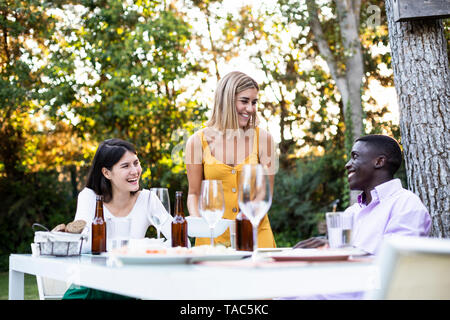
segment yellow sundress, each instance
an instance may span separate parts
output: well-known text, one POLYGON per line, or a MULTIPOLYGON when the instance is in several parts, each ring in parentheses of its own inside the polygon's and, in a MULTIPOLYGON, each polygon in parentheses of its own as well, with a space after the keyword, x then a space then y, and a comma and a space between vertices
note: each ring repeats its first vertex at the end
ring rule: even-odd
MULTIPOLYGON (((238 201, 238 190, 239 176, 242 170, 244 164, 259 164, 258 148, 259 144, 259 128, 256 128, 256 132, 254 139, 252 153, 240 164, 236 166, 230 166, 219 161, 212 155, 207 141, 204 136, 203 132, 200 132, 203 152, 203 159, 202 161, 204 173, 204 179, 209 180, 221 180, 223 185, 225 202, 225 209, 223 217, 225 219, 235 220, 239 210, 238 201)), ((258 229, 258 247, 263 248, 275 248, 276 246, 269 220, 267 213, 260 223, 258 229)), ((214 239, 215 244, 221 244, 228 247, 231 246, 229 228, 221 235, 214 239)), ((195 245, 206 245, 210 244, 210 238, 196 238, 195 245)))

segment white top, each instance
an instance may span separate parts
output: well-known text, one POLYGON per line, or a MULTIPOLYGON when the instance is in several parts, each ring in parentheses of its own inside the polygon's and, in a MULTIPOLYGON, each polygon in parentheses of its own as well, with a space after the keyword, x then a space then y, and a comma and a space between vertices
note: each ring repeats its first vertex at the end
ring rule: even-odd
MULTIPOLYGON (((167 212, 161 202, 156 195, 150 193, 149 189, 143 189, 140 192, 134 206, 128 215, 123 217, 115 217, 104 205, 104 218, 107 222, 110 219, 119 220, 130 219, 130 228, 129 239, 139 239, 144 238, 148 227, 152 224, 148 216, 150 212, 156 213, 159 217, 161 221, 165 221, 161 227, 161 231, 168 241, 171 239, 171 223, 173 219, 171 215, 167 212)), ((91 225, 95 215, 96 199, 96 195, 94 191, 88 188, 84 188, 78 195, 76 216, 75 214, 75 220, 84 220, 87 224, 83 233, 87 233, 88 237, 88 241, 84 243, 83 242, 82 253, 91 252, 91 225)))

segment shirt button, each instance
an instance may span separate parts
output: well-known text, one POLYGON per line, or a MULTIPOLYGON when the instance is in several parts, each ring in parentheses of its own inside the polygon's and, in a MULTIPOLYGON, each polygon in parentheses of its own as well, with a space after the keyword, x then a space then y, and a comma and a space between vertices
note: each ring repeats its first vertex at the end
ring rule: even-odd
POLYGON ((232 210, 233 212, 237 212, 237 208, 233 208, 232 210))
POLYGON ((232 188, 232 192, 235 193, 236 192, 236 188, 232 188))
POLYGON ((231 172, 233 174, 237 173, 235 172, 237 171, 233 169, 231 172))

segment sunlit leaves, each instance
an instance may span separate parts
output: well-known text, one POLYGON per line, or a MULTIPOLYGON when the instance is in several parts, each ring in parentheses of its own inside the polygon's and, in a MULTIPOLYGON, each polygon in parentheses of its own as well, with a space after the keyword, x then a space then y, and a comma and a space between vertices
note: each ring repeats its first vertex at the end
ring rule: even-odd
POLYGON ((40 75, 45 59, 45 40, 52 32, 54 25, 54 21, 52 17, 46 14, 44 8, 50 4, 46 1, 10 1, 0 3, 0 38, 2 43, 0 53, 0 137, 2 144, 0 151, 0 161, 3 169, 0 175, 10 177, 19 177, 25 168, 21 159, 26 158, 28 150, 25 146, 26 136, 32 132, 33 128, 30 121, 30 114, 39 108, 40 95, 44 87, 40 75))
MULTIPOLYGON (((47 67, 50 89, 48 94, 50 113, 56 115, 61 106, 66 106, 76 119, 71 121, 74 130, 81 138, 89 136, 97 141, 116 136, 136 143, 142 163, 152 170, 159 170, 156 166, 159 162, 170 167, 171 132, 190 120, 201 119, 203 112, 192 113, 191 108, 199 109, 195 104, 190 104, 177 98, 184 91, 180 84, 187 74, 196 72, 195 66, 185 60, 188 41, 191 37, 190 28, 181 18, 179 13, 172 7, 158 1, 122 1, 117 0, 108 2, 80 1, 83 7, 78 9, 80 27, 75 29, 69 24, 61 29, 61 36, 52 39, 60 48, 52 53, 51 64, 47 67), (185 106, 185 112, 180 112, 181 106, 185 106)), ((145 176, 151 178, 159 175, 150 173, 145 176)), ((65 10, 75 10, 68 6, 65 10)))

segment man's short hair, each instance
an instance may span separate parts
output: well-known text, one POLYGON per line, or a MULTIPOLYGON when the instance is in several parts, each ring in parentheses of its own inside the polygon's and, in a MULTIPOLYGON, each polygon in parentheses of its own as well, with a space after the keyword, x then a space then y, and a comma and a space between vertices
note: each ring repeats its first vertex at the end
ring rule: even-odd
POLYGON ((392 176, 396 173, 400 166, 402 162, 402 152, 400 148, 399 144, 395 139, 385 135, 374 135, 376 134, 359 137, 355 142, 359 141, 364 142, 371 145, 373 151, 381 155, 385 156, 387 160, 387 164, 386 166, 389 172, 392 176))

